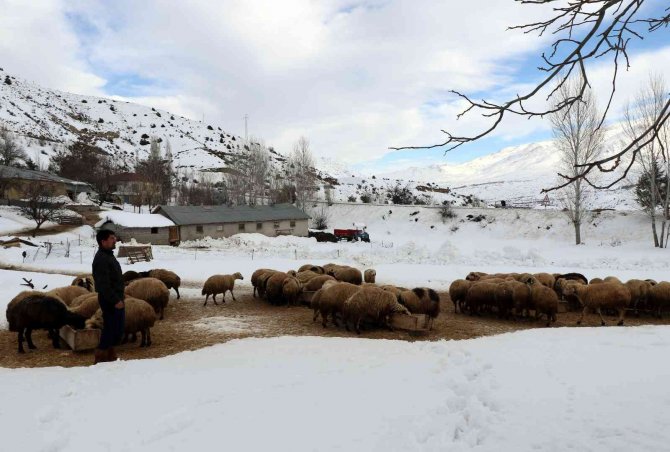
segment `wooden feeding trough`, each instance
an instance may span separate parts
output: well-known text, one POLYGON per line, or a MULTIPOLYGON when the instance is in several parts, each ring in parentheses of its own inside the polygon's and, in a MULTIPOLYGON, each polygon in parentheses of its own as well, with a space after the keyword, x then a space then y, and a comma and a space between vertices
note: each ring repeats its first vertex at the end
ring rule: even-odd
POLYGON ((97 329, 86 329, 76 330, 65 324, 59 331, 60 338, 67 343, 70 348, 74 351, 82 351, 94 349, 98 346, 101 334, 101 330, 97 329))
POLYGON ((427 314, 393 314, 390 319, 391 327, 407 331, 411 334, 427 334, 432 326, 433 320, 427 314))

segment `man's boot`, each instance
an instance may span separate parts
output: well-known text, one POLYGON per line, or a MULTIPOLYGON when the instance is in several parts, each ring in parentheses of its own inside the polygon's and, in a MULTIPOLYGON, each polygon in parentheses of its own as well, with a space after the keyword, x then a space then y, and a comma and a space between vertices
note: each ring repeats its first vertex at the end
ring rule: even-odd
POLYGON ((94 361, 94 365, 103 362, 107 362, 108 352, 108 350, 95 349, 94 361))
POLYGON ((110 347, 107 351, 107 361, 112 362, 117 360, 118 358, 118 357, 113 347, 110 347))

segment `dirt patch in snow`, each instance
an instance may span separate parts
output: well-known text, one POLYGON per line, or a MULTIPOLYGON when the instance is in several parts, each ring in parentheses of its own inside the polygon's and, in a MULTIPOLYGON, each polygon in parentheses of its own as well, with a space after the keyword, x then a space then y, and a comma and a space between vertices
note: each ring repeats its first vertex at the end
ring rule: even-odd
MULTIPOLYGON (((236 301, 229 301, 224 304, 203 306, 202 297, 184 297, 179 301, 172 295, 164 320, 158 322, 152 330, 153 345, 148 348, 140 348, 139 343, 122 345, 117 350, 123 360, 155 358, 198 349, 235 339, 247 337, 271 337, 287 335, 338 337, 356 337, 355 333, 330 325, 325 330, 319 322, 312 322, 312 311, 306 307, 275 307, 262 300, 253 298, 250 290, 239 289, 236 301)), ((361 337, 376 339, 421 340, 466 339, 515 331, 524 329, 544 327, 544 322, 502 320, 491 316, 477 317, 453 313, 453 307, 447 293, 439 293, 443 304, 442 313, 435 323, 433 331, 425 336, 415 337, 403 331, 371 330, 362 332, 361 337)), ((55 366, 72 367, 92 364, 93 351, 75 353, 68 349, 53 349, 45 331, 34 331, 33 338, 37 349, 22 355, 18 354, 16 334, 3 329, 0 333, 0 366, 9 368, 55 366)), ((631 316, 626 319, 626 325, 657 324, 669 324, 670 320, 646 317, 636 318, 631 316)), ((571 312, 558 314, 557 327, 574 326, 579 314, 571 312)), ((585 320, 585 326, 597 326, 601 323, 596 315, 588 315, 585 320)), ((617 322, 614 317, 606 317, 609 326, 617 322)))

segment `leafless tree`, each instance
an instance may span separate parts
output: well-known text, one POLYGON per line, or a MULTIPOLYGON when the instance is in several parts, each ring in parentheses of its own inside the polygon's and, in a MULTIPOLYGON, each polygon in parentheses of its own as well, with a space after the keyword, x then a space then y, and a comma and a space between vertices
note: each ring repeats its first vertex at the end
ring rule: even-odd
POLYGON ((25 204, 21 208, 22 213, 28 218, 33 220, 36 224, 33 234, 33 238, 42 225, 47 221, 56 221, 58 216, 59 210, 63 207, 63 203, 54 200, 55 194, 54 188, 51 183, 44 181, 35 181, 25 185, 24 200, 25 204))
MULTIPOLYGON (((667 122, 659 126, 655 139, 647 143, 639 148, 637 160, 644 180, 648 183, 649 202, 642 206, 650 218, 655 247, 667 248, 667 241, 670 230, 670 188, 669 184, 660 184, 658 168, 665 170, 666 178, 670 167, 670 123, 667 122), (661 231, 659 236, 657 229, 658 206, 662 208, 661 219, 661 231)), ((641 133, 639 132, 654 123, 660 112, 664 107, 665 98, 668 91, 666 84, 661 76, 650 76, 648 84, 641 89, 633 102, 628 104, 625 110, 624 131, 629 140, 641 133)))
POLYGON ((28 158, 25 152, 18 144, 12 132, 4 125, 0 125, 0 164, 7 166, 14 166, 28 158))
MULTIPOLYGON (((581 244, 581 226, 588 212, 589 199, 592 195, 590 189, 582 179, 575 177, 580 173, 579 165, 597 159, 601 153, 604 140, 604 131, 599 125, 600 114, 597 110, 595 98, 590 88, 582 94, 581 101, 576 103, 565 112, 559 111, 551 114, 550 118, 556 147, 561 156, 561 170, 567 175, 574 178, 573 182, 561 190, 561 200, 566 214, 573 225, 575 233, 575 244, 581 244)), ((571 79, 557 90, 559 102, 576 95, 582 83, 577 79, 571 79)))
POLYGON ((254 205, 263 204, 266 194, 266 183, 270 170, 270 155, 265 145, 261 141, 254 140, 249 145, 249 154, 248 158, 249 162, 247 176, 249 180, 250 195, 249 198, 249 204, 254 205))
MULTIPOLYGON (((611 87, 608 102, 599 121, 601 125, 607 116, 615 94, 619 67, 629 68, 628 45, 631 39, 640 38, 665 28, 670 24, 670 6, 654 17, 644 17, 643 5, 651 3, 645 0, 570 0, 554 7, 552 15, 547 20, 509 27, 527 33, 536 33, 540 36, 549 33, 555 35, 549 52, 541 54, 544 64, 539 69, 544 75, 541 81, 527 91, 501 103, 486 100, 476 101, 464 94, 456 91, 451 91, 466 102, 466 108, 459 114, 459 118, 472 111, 477 111, 487 118, 491 118, 491 124, 480 132, 467 136, 459 136, 443 130, 446 137, 444 141, 433 145, 397 147, 392 149, 419 149, 444 147, 446 152, 491 134, 502 122, 505 116, 540 117, 557 112, 565 112, 581 101, 590 84, 587 64, 595 59, 611 58, 611 87), (575 94, 557 102, 558 91, 574 76, 578 76, 581 83, 575 94), (536 110, 530 105, 546 96, 547 107, 536 110)), ((584 179, 586 183, 596 188, 609 188, 625 178, 639 155, 641 149, 656 140, 661 129, 670 119, 670 96, 666 92, 661 107, 646 128, 642 128, 613 154, 595 159, 580 165, 580 172, 575 176, 559 174, 565 182, 542 192, 560 189, 569 185, 578 178, 584 179), (601 172, 611 172, 620 166, 625 155, 629 155, 621 175, 602 187, 589 179, 589 174, 595 169, 601 172)), ((528 5, 559 4, 554 0, 515 0, 520 3, 528 5)))
POLYGON ((309 142, 305 137, 301 137, 295 145, 288 161, 290 174, 290 179, 295 189, 297 207, 304 210, 310 197, 318 188, 316 185, 316 176, 314 168, 315 165, 309 142))

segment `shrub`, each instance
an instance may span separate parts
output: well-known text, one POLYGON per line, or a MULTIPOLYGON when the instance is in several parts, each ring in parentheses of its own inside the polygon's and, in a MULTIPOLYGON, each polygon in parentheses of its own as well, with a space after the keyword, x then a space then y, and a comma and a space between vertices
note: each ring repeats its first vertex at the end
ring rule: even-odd
POLYGON ((349 200, 347 201, 353 203, 356 202, 356 197, 355 195, 350 195, 347 199, 349 200))
POLYGON ((367 193, 365 193, 360 196, 360 198, 361 202, 366 203, 371 203, 371 195, 367 193))
POLYGON ((328 228, 329 219, 329 215, 327 210, 323 207, 318 211, 312 214, 312 218, 313 224, 313 228, 322 231, 328 228))
POLYGON ((456 213, 453 211, 452 204, 445 200, 439 210, 439 214, 444 224, 448 219, 452 219, 457 217, 456 213))

